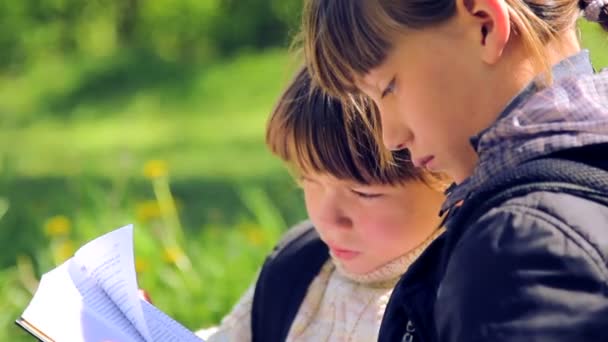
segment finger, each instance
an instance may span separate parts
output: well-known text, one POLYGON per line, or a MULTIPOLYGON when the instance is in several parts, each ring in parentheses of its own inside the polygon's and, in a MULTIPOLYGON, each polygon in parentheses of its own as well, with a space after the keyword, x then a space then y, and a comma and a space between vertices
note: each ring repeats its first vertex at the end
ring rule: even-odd
POLYGON ((146 291, 145 290, 139 289, 138 291, 140 298, 141 298, 150 303, 152 303, 152 301, 150 297, 146 291))

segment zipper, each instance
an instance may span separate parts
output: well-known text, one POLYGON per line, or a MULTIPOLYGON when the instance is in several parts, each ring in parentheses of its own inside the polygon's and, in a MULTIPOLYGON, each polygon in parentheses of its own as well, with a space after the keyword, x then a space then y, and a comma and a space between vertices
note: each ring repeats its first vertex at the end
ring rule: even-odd
POLYGON ((416 330, 414 325, 412 321, 408 319, 408 321, 406 327, 406 331, 402 339, 402 342, 414 342, 415 334, 416 330))

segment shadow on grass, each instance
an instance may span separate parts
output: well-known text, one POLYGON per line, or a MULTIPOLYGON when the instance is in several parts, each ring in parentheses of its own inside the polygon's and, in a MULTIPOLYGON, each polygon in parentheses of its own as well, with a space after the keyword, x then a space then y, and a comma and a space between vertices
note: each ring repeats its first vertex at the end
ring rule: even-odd
POLYGON ((109 105, 115 107, 120 106, 128 100, 136 93, 150 89, 163 88, 163 96, 178 101, 180 97, 188 94, 187 89, 191 89, 191 83, 197 74, 191 65, 165 61, 153 54, 138 52, 114 57, 110 60, 104 60, 87 70, 83 70, 79 80, 71 90, 63 94, 54 94, 44 99, 45 106, 55 116, 69 117, 74 115, 73 109, 80 104, 109 105))
MULTIPOLYGON (((4 185, 3 195, 7 197, 11 207, 0 221, 0 269, 14 264, 16 256, 20 254, 35 255, 50 242, 44 233, 44 223, 47 218, 56 215, 64 215, 70 218, 83 217, 92 222, 100 231, 113 229, 123 224, 136 221, 135 204, 141 201, 154 198, 151 184, 146 179, 136 179, 130 180, 121 185, 114 184, 106 179, 90 177, 70 178, 51 177, 34 179, 22 177, 12 179, 4 185), (115 225, 106 227, 107 223, 115 225)), ((244 219, 254 219, 253 213, 249 211, 238 194, 241 187, 255 186, 265 191, 277 210, 288 223, 293 223, 304 216, 303 203, 298 189, 284 172, 257 178, 240 179, 237 184, 232 180, 194 178, 175 181, 171 184, 172 191, 180 207, 180 216, 186 231, 200 229, 207 224, 215 223, 227 228, 244 219)))

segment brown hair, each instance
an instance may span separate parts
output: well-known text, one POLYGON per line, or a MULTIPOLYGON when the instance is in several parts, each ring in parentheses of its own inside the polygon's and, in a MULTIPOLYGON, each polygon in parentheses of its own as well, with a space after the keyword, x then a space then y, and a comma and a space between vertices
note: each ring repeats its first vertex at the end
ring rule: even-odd
MULTIPOLYGON (((280 98, 268 121, 266 135, 266 142, 272 152, 283 160, 298 174, 305 174, 311 172, 329 174, 337 178, 349 180, 364 184, 385 184, 394 185, 413 180, 423 181, 437 190, 443 189, 447 183, 447 178, 443 175, 432 173, 414 166, 407 150, 392 152, 391 163, 381 164, 381 156, 384 149, 375 139, 374 127, 370 128, 359 115, 347 115, 341 102, 325 93, 319 88, 312 85, 310 75, 305 68, 302 68, 280 98)), ((366 115, 376 115, 370 100, 366 115)), ((375 123, 379 120, 369 120, 375 123)))
MULTIPOLYGON (((350 96, 356 92, 354 78, 359 75, 363 75, 383 62, 393 46, 392 38, 404 28, 420 29, 445 22, 455 14, 455 0, 418 0, 414 1, 392 0, 306 0, 304 9, 302 38, 305 56, 312 75, 316 82, 332 95, 341 97, 350 96)), ((505 0, 510 8, 511 18, 515 33, 521 37, 523 44, 541 71, 549 71, 550 67, 544 47, 560 33, 574 27, 578 16, 593 0, 505 0)), ((597 20, 608 32, 608 6, 604 6, 597 20)))

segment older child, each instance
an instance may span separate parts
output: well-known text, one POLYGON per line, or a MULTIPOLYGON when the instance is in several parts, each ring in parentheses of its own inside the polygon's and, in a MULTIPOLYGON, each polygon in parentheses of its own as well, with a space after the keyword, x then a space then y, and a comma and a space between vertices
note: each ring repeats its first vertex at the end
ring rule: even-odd
POLYGON ((405 151, 396 152, 391 163, 380 165, 378 156, 381 152, 364 120, 347 121, 341 104, 312 86, 307 71, 303 69, 281 97, 268 123, 267 142, 272 152, 284 160, 296 175, 301 186, 311 223, 297 228, 295 234, 304 239, 293 238, 293 230, 287 233, 289 242, 281 244, 287 252, 273 254, 264 267, 256 284, 248 290, 208 341, 376 341, 386 304, 398 279, 441 232, 438 210, 444 198, 442 190, 445 183, 441 176, 414 167, 405 151), (314 242, 323 256, 306 257, 302 250, 314 242), (312 271, 310 280, 303 285, 296 275, 312 271), (309 239, 313 225, 318 242, 309 239), (293 300, 302 284, 302 299, 293 300), (305 247, 293 247, 302 243, 305 247))
MULTIPOLYGON (((408 148, 416 165, 448 172, 458 183, 450 192, 444 208, 453 212, 447 224, 447 247, 435 305, 434 324, 410 327, 409 331, 435 329, 440 341, 605 341, 608 322, 608 120, 608 72, 594 72, 586 51, 581 51, 575 23, 581 14, 608 30, 608 0, 438 0, 394 1, 308 0, 304 17, 304 37, 307 60, 314 78, 327 92, 349 101, 368 96, 379 107, 385 145, 392 150, 408 148)), ((386 321, 387 328, 396 326, 386 321)))

